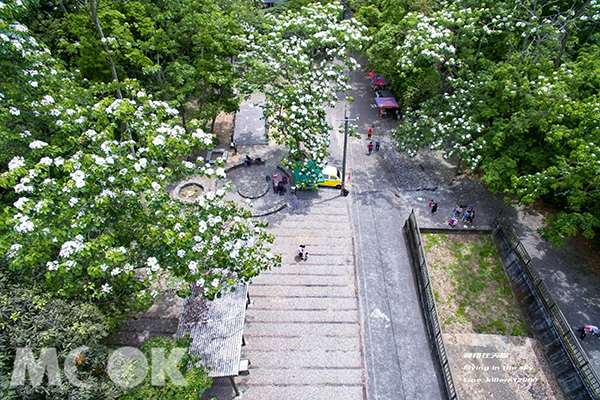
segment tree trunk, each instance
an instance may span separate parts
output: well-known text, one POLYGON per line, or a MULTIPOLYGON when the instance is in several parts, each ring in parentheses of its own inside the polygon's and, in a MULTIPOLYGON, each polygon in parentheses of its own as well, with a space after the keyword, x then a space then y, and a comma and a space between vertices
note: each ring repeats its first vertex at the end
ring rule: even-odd
MULTIPOLYGON (((118 99, 122 100, 123 98, 119 85, 119 81, 115 64, 106 41, 101 25, 98 18, 98 8, 101 0, 89 0, 82 5, 89 5, 89 9, 85 7, 86 11, 95 25, 108 57, 109 66, 111 70, 113 81, 117 83, 116 88, 116 94, 118 99)), ((122 124, 124 132, 128 135, 129 139, 133 141, 133 135, 127 123, 123 122, 122 124)), ((130 151, 135 154, 135 149, 131 145, 130 151)))
POLYGON ((180 107, 180 113, 182 121, 183 126, 187 133, 189 133, 188 130, 186 118, 185 111, 186 111, 185 108, 184 104, 181 104, 180 107))
MULTIPOLYGON (((88 13, 97 29, 105 50, 108 56, 109 65, 114 82, 120 83, 118 77, 116 70, 116 66, 113 59, 106 41, 102 28, 98 19, 98 10, 99 2, 92 0, 87 3, 90 9, 88 13)), ((120 88, 119 89, 118 84, 116 90, 117 94, 117 98, 122 100, 123 98, 120 88)))
POLYGON ((212 118, 211 124, 211 128, 210 132, 213 133, 214 133, 214 128, 217 116, 216 116, 212 118))

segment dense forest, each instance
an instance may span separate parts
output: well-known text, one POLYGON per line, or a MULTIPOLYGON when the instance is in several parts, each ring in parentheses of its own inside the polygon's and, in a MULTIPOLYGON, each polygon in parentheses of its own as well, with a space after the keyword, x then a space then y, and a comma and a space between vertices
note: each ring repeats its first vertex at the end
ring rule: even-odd
POLYGON ((598 93, 600 86, 600 33, 597 29, 600 22, 600 3, 595 0, 556 1, 520 0, 504 2, 371 0, 350 0, 357 19, 369 27, 373 40, 368 50, 370 67, 391 79, 403 111, 403 124, 393 133, 399 144, 399 150, 414 155, 422 148, 441 150, 460 164, 481 175, 491 190, 513 194, 525 205, 540 199, 557 210, 548 220, 541 234, 556 245, 564 245, 563 238, 580 234, 588 238, 594 237, 600 227, 600 107, 598 93))

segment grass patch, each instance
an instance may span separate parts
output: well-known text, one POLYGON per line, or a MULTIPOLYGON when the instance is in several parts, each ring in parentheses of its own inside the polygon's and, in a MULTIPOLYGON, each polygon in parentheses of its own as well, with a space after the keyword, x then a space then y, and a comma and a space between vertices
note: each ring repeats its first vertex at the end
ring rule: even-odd
POLYGON ((450 235, 424 234, 422 236, 439 315, 444 332, 449 333, 480 333, 519 336, 526 336, 526 327, 520 316, 508 281, 490 238, 486 236, 476 235, 450 235))

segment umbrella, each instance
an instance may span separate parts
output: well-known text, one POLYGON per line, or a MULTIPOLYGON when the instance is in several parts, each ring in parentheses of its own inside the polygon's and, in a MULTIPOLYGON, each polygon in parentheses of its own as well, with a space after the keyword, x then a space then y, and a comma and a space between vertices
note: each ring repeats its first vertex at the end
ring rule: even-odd
POLYGON ((376 103, 379 108, 400 108, 398 104, 394 98, 388 97, 386 98, 375 98, 376 103))

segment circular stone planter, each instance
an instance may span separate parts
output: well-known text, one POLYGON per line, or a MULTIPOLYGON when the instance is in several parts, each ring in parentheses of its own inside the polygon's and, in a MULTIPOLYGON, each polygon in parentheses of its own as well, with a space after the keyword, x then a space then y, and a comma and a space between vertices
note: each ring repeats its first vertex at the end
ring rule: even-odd
POLYGON ((176 194, 179 198, 185 201, 194 201, 201 197, 204 191, 203 186, 194 182, 190 182, 185 184, 179 188, 179 192, 176 194))
POLYGON ((171 193, 171 197, 187 203, 192 203, 198 200, 206 194, 206 193, 215 189, 215 182, 209 178, 203 177, 190 177, 178 183, 171 193))

